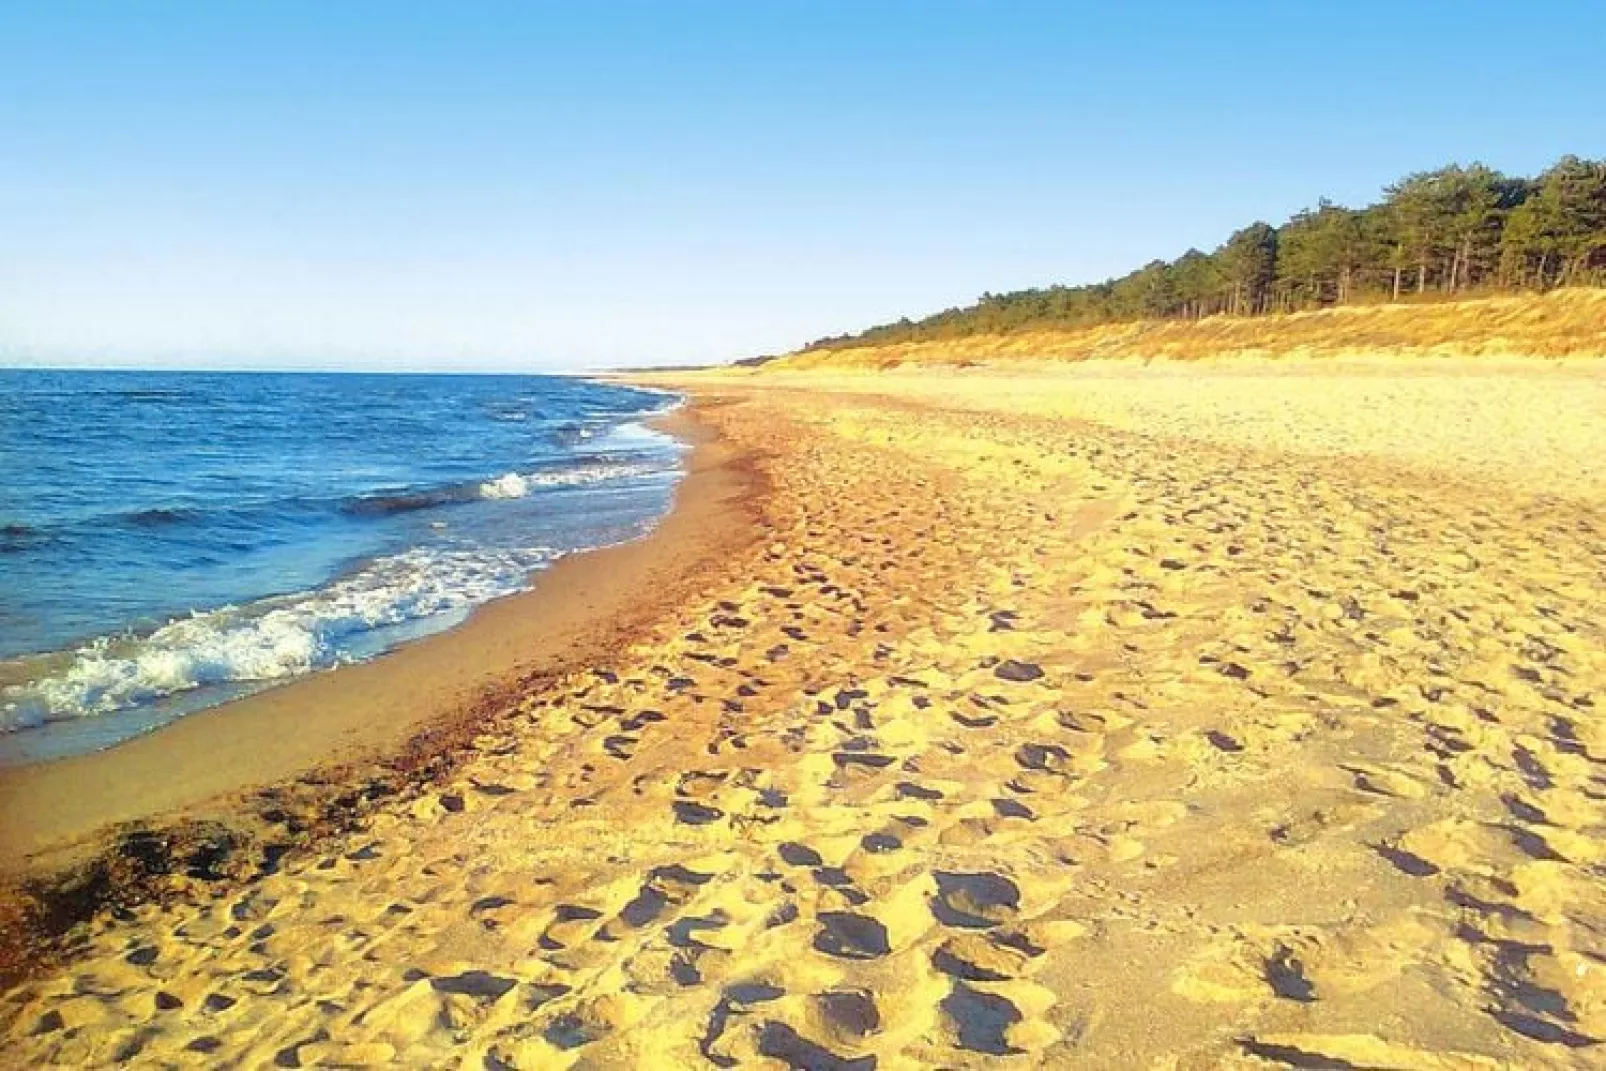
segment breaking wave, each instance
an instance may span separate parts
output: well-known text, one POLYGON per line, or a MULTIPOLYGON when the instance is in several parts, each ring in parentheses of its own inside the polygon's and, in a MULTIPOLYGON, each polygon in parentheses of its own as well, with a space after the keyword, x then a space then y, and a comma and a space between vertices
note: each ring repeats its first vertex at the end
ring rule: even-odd
POLYGON ((607 463, 589 465, 563 471, 526 474, 510 472, 494 480, 479 484, 478 497, 490 499, 523 497, 536 487, 573 486, 648 475, 666 471, 662 466, 630 463, 607 463))
POLYGON ((583 485, 674 471, 663 464, 607 462, 587 464, 560 470, 528 473, 510 472, 491 480, 441 488, 366 495, 352 500, 345 509, 357 514, 393 514, 480 500, 523 498, 537 488, 583 485))
POLYGON ((104 637, 74 652, 65 668, 41 679, 0 689, 0 731, 14 731, 53 721, 112 713, 210 685, 278 681, 372 655, 375 631, 466 610, 525 587, 530 574, 557 556, 545 547, 520 551, 465 551, 416 549, 370 562, 365 568, 314 591, 267 599, 241 607, 226 607, 177 619, 143 637, 104 637))

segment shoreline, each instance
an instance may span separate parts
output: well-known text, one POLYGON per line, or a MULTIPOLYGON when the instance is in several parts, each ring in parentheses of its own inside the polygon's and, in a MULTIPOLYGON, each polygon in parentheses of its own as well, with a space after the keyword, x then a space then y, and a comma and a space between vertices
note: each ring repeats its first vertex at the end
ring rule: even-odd
POLYGON ((194 713, 101 751, 0 770, 0 881, 18 885, 54 881, 94 866, 131 834, 219 824, 254 840, 261 827, 264 797, 298 793, 339 794, 382 772, 418 773, 486 726, 499 708, 530 693, 540 679, 576 667, 629 642, 656 619, 678 591, 744 536, 742 501, 751 490, 751 470, 731 448, 718 442, 691 401, 650 422, 690 446, 668 511, 645 537, 569 555, 537 574, 530 589, 487 603, 454 628, 422 638, 365 662, 311 676, 194 713))
MULTIPOLYGON (((187 717, 349 666, 366 663, 462 625, 489 603, 529 592, 559 559, 639 540, 667 516, 685 467, 686 441, 655 426, 685 404, 674 392, 642 388, 636 411, 619 413, 601 436, 587 423, 559 454, 503 463, 400 486, 332 489, 301 502, 316 515, 298 519, 294 537, 279 532, 274 513, 237 521, 276 546, 299 537, 290 554, 244 571, 219 549, 220 570, 236 577, 223 585, 185 582, 183 593, 163 595, 160 573, 102 576, 79 568, 78 595, 64 595, 62 618, 18 607, 11 617, 40 627, 7 633, 0 668, 0 773, 112 749, 187 717), (74 606, 73 599, 116 609, 103 619, 74 606), (362 535, 341 532, 336 526, 358 519, 362 535), (528 498, 537 488, 560 498, 528 498)), ((149 527, 179 521, 207 524, 240 508, 224 495, 215 506, 144 510, 102 503, 140 548, 170 537, 149 527)), ((25 538, 56 541, 57 521, 43 521, 25 538)), ((191 557, 208 534, 184 536, 191 557)), ((127 556, 103 547, 108 562, 127 556)))

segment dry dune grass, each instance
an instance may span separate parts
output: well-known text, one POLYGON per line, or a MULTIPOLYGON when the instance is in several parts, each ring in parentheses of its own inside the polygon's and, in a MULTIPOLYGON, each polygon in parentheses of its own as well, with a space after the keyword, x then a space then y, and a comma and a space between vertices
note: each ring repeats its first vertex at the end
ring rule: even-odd
POLYGON ((1079 330, 1026 332, 937 341, 871 346, 790 355, 770 367, 887 367, 908 364, 947 364, 1020 360, 1062 360, 1167 358, 1185 360, 1232 356, 1336 356, 1360 354, 1407 356, 1500 356, 1561 357, 1606 355, 1606 290, 1577 289, 1454 302, 1356 306, 1252 319, 1219 316, 1200 321, 1160 321, 1114 324, 1079 330))

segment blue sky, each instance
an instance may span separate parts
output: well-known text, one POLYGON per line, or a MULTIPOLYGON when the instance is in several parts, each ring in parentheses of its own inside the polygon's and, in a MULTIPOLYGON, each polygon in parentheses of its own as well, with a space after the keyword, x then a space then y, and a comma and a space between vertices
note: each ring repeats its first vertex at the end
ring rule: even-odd
POLYGON ((982 291, 1097 280, 1194 246, 1209 249, 1250 219, 1277 221, 1322 196, 1363 203, 1400 174, 1460 159, 1532 174, 1564 153, 1606 154, 1606 78, 1599 72, 1606 6, 1598 3, 1243 3, 809 2, 647 3, 85 3, 0 1, 0 362, 162 366, 543 369, 715 360, 786 350, 812 338, 970 301, 982 291))

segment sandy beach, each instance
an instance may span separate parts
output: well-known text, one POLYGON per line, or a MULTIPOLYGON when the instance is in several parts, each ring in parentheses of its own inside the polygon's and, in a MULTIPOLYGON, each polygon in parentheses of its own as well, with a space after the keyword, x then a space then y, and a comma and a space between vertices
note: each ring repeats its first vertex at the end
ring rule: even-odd
POLYGON ((195 714, 109 750, 0 771, 0 954, 4 967, 26 966, 35 937, 95 908, 184 891, 187 875, 231 883, 260 874, 286 853, 344 828, 380 800, 437 777, 452 766, 494 713, 553 675, 587 666, 638 634, 700 583, 701 573, 733 546, 753 538, 744 504, 752 471, 728 445, 716 442, 709 428, 677 411, 655 422, 693 447, 671 513, 648 538, 568 557, 538 575, 533 591, 495 601, 455 630, 404 646, 372 662, 353 665, 195 714))
MULTIPOLYGON (((250 873, 213 875, 206 859, 170 865, 152 900, 99 913, 0 998, 4 1065, 900 1068, 933 1066, 1563 1068, 1600 1061, 1606 1019, 1606 375, 1595 362, 1484 365, 1448 359, 1426 365, 1101 364, 1059 369, 684 374, 650 380, 690 392, 708 474, 628 566, 586 567, 571 588, 592 610, 533 648, 541 589, 402 653, 187 722, 85 763, 72 782, 144 783, 177 753, 206 765, 208 724, 252 723, 266 742, 287 735, 266 704, 317 701, 331 735, 272 752, 248 786, 238 765, 192 791, 186 776, 115 819, 252 821, 250 873), (285 813, 286 783, 321 801, 377 778, 382 787, 329 823, 285 813), (397 747, 433 725, 442 762, 405 765, 397 747), (307 774, 312 756, 351 735, 339 774, 307 774), (501 651, 483 676, 442 679, 472 651, 501 651)), ((0 787, 13 870, 106 848, 93 801, 52 830, 45 819, 70 803, 44 766, 0 787)))

